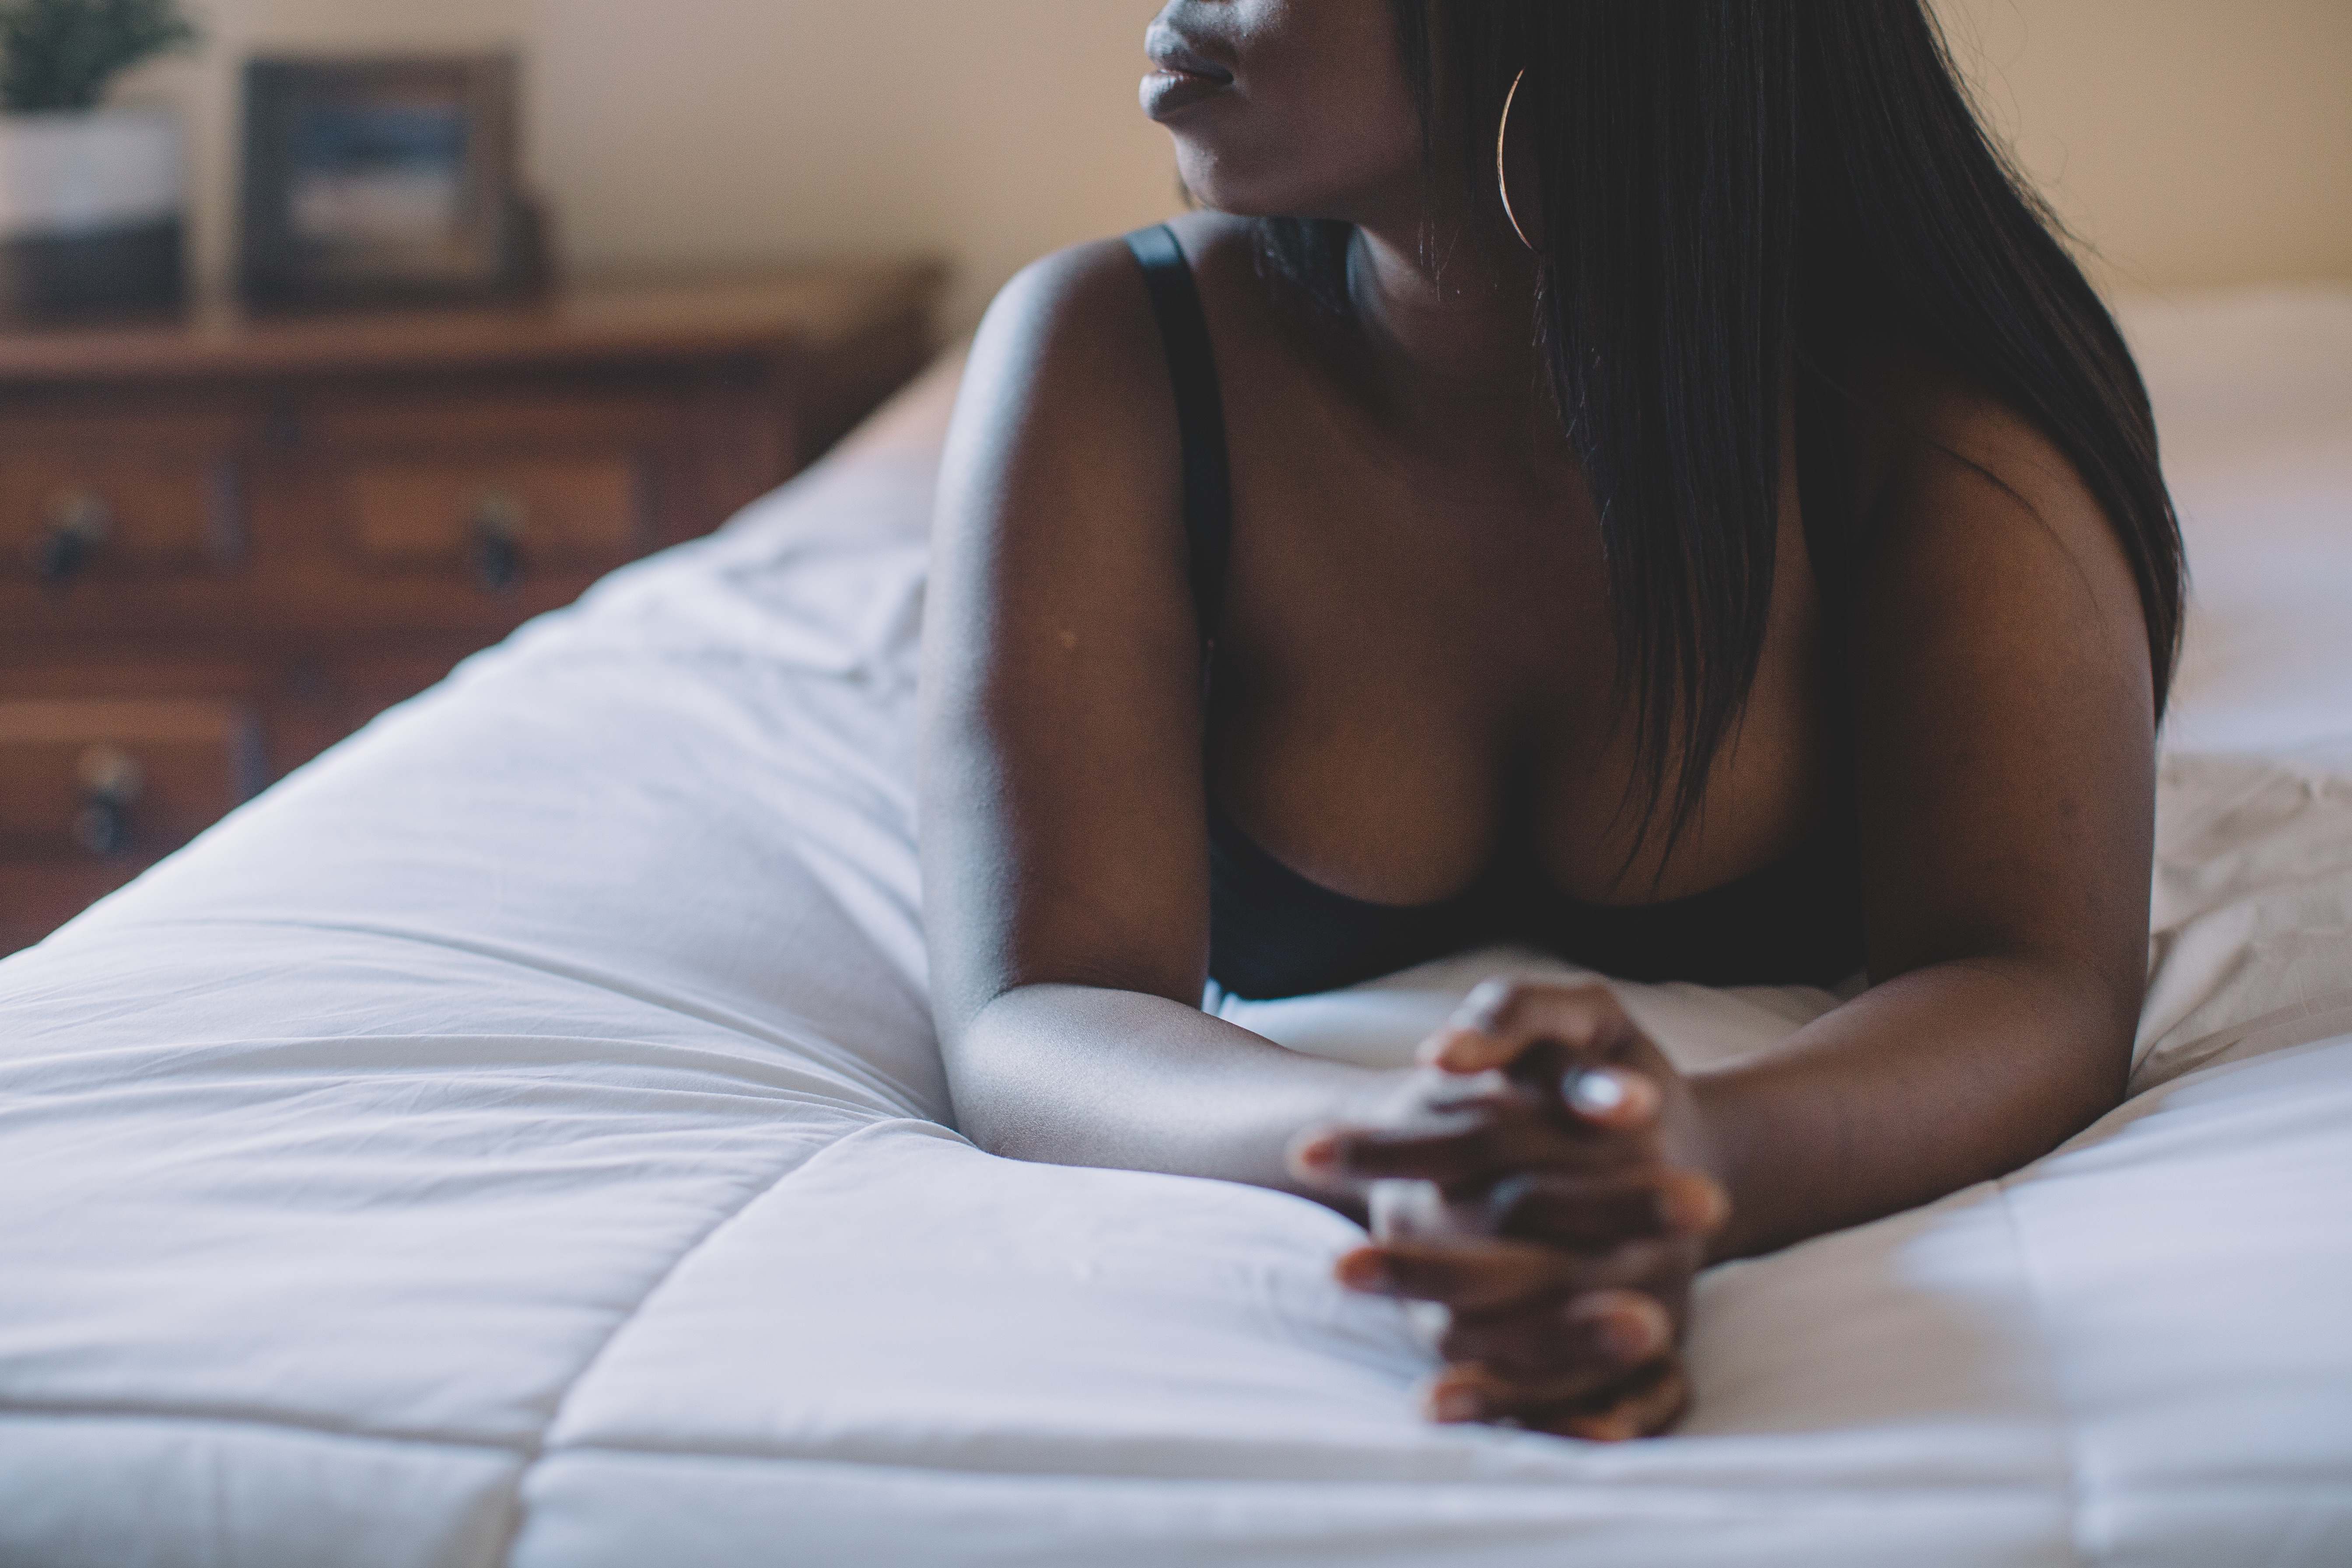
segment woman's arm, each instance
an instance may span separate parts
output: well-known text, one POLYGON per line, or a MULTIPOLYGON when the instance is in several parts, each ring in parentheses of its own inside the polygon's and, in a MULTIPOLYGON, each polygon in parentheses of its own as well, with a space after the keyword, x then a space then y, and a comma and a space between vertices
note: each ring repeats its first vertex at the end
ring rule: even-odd
MULTIPOLYGON (((1664 1079, 1663 1131, 1682 1161, 1710 1170, 1729 1195, 1732 1217, 1711 1248, 1717 1258, 1749 1255, 1900 1210, 2021 1167, 2088 1124, 2121 1099, 2144 988, 2155 800, 2151 658, 2136 588, 2113 533, 2077 478, 2041 437, 2004 412, 1945 408, 1888 479, 1881 525, 1856 580, 1850 663, 1872 989, 1768 1052, 1681 1081, 1659 1058, 1605 1057, 1664 1079)), ((1342 1137, 1327 1174, 1343 1180, 1424 1175, 1468 1192, 1547 1157, 1539 1149, 1459 1128, 1429 1137, 1391 1132, 1342 1137)), ((1464 1074, 1501 1067, 1538 1043, 1619 1050, 1631 1026, 1589 994, 1566 1014, 1533 986, 1476 1026, 1433 1041, 1439 1064, 1464 1074)), ((1584 1161, 1580 1144, 1552 1140, 1561 1163, 1584 1161)))
POLYGON ((1919 421, 1929 435, 1895 462, 1856 586, 1850 647, 1873 989, 1768 1053, 1683 1080, 1601 988, 1500 987, 1430 1045, 1430 1059, 1456 1076, 1509 1071, 1513 1083, 1449 1116, 1333 1130, 1299 1149, 1315 1175, 1341 1187, 1387 1176, 1433 1180, 1454 1200, 1433 1232, 1387 1239, 1341 1261, 1341 1279, 1359 1288, 1445 1303, 1454 1318, 1432 1407, 1448 1419, 1500 1418, 1589 1436, 1629 1436, 1669 1426, 1685 1393, 1671 1348, 1676 1325, 1652 1317, 1630 1287, 1679 1317, 1689 1271, 1701 1258, 1748 1256, 1920 1204, 2028 1163, 2115 1105, 2123 1091, 2144 984, 2153 809, 2153 668, 2137 593, 2112 531, 2067 464, 2021 420, 1955 400, 1919 421), (1600 1122, 1576 1106, 1576 1087, 1595 1066, 1623 1076, 1624 1091, 1600 1122), (1601 1323, 1617 1347, 1622 1381, 1601 1381, 1589 1345, 1601 1323), (1715 1214, 1675 1167, 1709 1171, 1729 1200, 1715 1214))
POLYGON ((1892 461, 1854 580, 1848 648, 1872 989, 1763 1058, 1700 1079, 1696 1088, 1720 1173, 1736 1204, 1719 1254, 1750 1254, 1903 1208, 2018 1168, 2077 1131, 2121 1100, 2145 985, 2154 814, 2155 728, 2151 654, 2139 597, 2116 534, 2069 463, 2021 417, 1948 392, 1921 403, 1915 438, 1892 461))
POLYGON ((1283 1162, 1284 1146, 1304 1123, 1367 1113, 1387 1076, 1299 1057, 1199 1012, 1209 943, 1199 631, 1187 575, 1174 400, 1139 268, 1116 242, 1069 251, 1025 272, 992 309, 972 353, 944 468, 925 647, 921 832, 935 1014, 960 1125, 985 1149, 1020 1158, 1220 1177, 1302 1191, 1283 1162))
POLYGON ((1359 1195, 1300 1180, 1285 1155, 1302 1128, 1327 1121, 1372 1119, 1402 1078, 1297 1055, 1184 1004, 1125 989, 1034 984, 1006 993, 966 1025, 958 1042, 952 1079, 962 1131, 991 1152, 1029 1161, 1153 1171, 1235 1181, 1314 1196, 1361 1220, 1364 1210, 1359 1195))
POLYGON ((1732 1195, 1732 1217, 1709 1251, 1715 1260, 1765 1253, 1824 1232, 1875 1219, 2016 1170, 2052 1149, 2120 1100, 2134 1016, 2122 1012, 2094 969, 2058 954, 2023 952, 1937 963, 1900 977, 1828 1016, 1785 1047, 1752 1062, 1697 1077, 1692 1085, 1709 1151, 1707 1165, 1732 1195))

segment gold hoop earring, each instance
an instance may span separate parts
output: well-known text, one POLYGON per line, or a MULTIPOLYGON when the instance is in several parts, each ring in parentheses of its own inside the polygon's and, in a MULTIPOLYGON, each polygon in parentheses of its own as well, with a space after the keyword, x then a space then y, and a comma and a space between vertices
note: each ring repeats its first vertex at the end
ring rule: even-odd
POLYGON ((1509 194, 1507 153, 1508 131, 1517 95, 1528 73, 1524 68, 1514 79, 1507 94, 1498 132, 1496 156, 1497 188, 1506 216, 1516 235, 1527 249, 1535 253, 1538 248, 1529 237, 1517 215, 1509 194))

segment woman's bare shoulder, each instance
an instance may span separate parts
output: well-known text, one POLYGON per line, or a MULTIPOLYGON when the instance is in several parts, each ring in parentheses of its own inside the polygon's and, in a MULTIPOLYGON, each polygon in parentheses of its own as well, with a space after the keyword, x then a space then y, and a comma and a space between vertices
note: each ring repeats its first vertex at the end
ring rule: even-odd
POLYGON ((1876 384, 1875 477, 1866 492, 1866 542, 1860 560, 1861 582, 1880 613, 1863 615, 1858 652, 1886 664, 1940 624, 1982 656, 2012 644, 2019 670, 2032 665, 2081 671, 2093 660, 2113 668, 2138 703, 2151 689, 2143 605, 2118 528, 2057 439, 2018 408, 1951 374, 1912 364, 1887 373, 1876 384))
MULTIPOLYGON (((1114 383, 1130 380, 1146 353, 1156 353, 1156 332, 1140 267, 1122 240, 1102 239, 1067 247, 1028 264, 1000 290, 982 320, 966 381, 967 394, 976 382, 1001 392, 1019 390, 1034 395, 1050 387, 1068 387, 1071 376, 1114 383)), ((1100 391, 1099 385, 1070 390, 1100 391)))
POLYGON ((2103 567, 2122 564, 2122 550, 2113 523, 2060 443, 2021 410, 1948 371, 1915 360, 1875 366, 1863 377, 1864 402, 1874 411, 1864 436, 1864 510, 1874 520, 1874 534, 1917 541, 1958 528, 1982 549, 2020 530, 2076 559, 2099 558, 2103 567))
POLYGON ((1906 439, 1897 441, 1898 466, 1915 474, 1955 463, 1995 479, 2037 510, 2067 511, 2089 499, 2071 461, 2043 429, 2011 405, 1952 374, 1916 366, 1902 373, 1893 384, 1891 404, 1906 439))
POLYGON ((1014 523, 1032 534, 1055 518, 1079 527, 1083 496, 1107 500, 1140 486, 1160 487, 1178 464, 1173 396, 1141 267, 1121 241, 1110 238, 1069 247, 1030 264, 1002 289, 981 323, 960 388, 943 475, 940 520, 950 539, 976 527, 991 533, 1014 523))
MULTIPOLYGON (((1121 238, 1075 245, 1028 265, 1000 291, 978 331, 961 392, 950 453, 950 492, 966 478, 1058 475, 1062 488, 1108 498, 1125 483, 1172 497, 1178 454, 1176 411, 1163 340, 1141 266, 1121 238)), ((1247 264, 1244 226, 1215 215, 1192 215, 1175 222, 1189 258, 1201 270, 1213 320, 1219 315, 1213 279, 1247 264)))
MULTIPOLYGON (((1072 246, 1041 258, 1022 269, 998 294, 982 325, 977 351, 992 374, 1049 372, 1057 382, 1071 374, 1107 374, 1128 380, 1143 362, 1161 363, 1161 345, 1141 267, 1123 238, 1106 238, 1072 246)), ((1255 267, 1247 226, 1223 215, 1193 213, 1172 222, 1212 310, 1255 267)))

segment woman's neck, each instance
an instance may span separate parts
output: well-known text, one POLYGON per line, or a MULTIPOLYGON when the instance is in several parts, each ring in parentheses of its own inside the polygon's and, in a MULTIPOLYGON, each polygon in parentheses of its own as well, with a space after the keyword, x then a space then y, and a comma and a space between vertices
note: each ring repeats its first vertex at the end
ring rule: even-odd
POLYGON ((1372 226, 1360 226, 1350 249, 1348 281, 1368 372, 1383 409, 1415 427, 1455 437, 1478 434, 1521 442, 1538 413, 1551 429, 1559 428, 1538 340, 1536 260, 1507 234, 1507 248, 1454 225, 1431 229, 1442 237, 1431 242, 1418 224, 1402 235, 1372 226))

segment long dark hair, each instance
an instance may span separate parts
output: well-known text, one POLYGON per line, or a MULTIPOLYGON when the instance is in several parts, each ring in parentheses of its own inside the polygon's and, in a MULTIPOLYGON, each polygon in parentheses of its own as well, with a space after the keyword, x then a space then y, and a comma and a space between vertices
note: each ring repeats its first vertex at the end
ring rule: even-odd
MULTIPOLYGON (((1845 477, 1858 409, 1843 381, 1851 345, 1870 333, 2000 403, 2037 426, 2071 461, 2111 521, 2138 582, 2161 714, 2179 648, 2185 571, 2179 526, 2161 476, 2151 406, 2129 351, 2098 297, 2053 232, 2057 226, 1984 133, 1957 81, 1940 34, 1916 0, 1389 0, 1426 132, 1437 102, 1458 106, 1471 126, 1496 126, 1510 83, 1525 68, 1532 92, 1522 101, 1540 171, 1542 284, 1536 321, 1557 401, 1599 507, 1622 675, 1652 810, 1669 803, 1669 848, 1696 814, 1713 763, 1740 718, 1758 671, 1772 598, 1785 416, 1793 412, 1801 503, 1819 570, 1865 548, 1845 477)), ((1278 219, 1259 229, 1269 268, 1327 308, 1345 310, 1348 226, 1278 219)), ((1471 178, 1492 186, 1492 134, 1467 139, 1471 178)), ((1843 584, 1822 582, 1833 612, 1843 584)))

